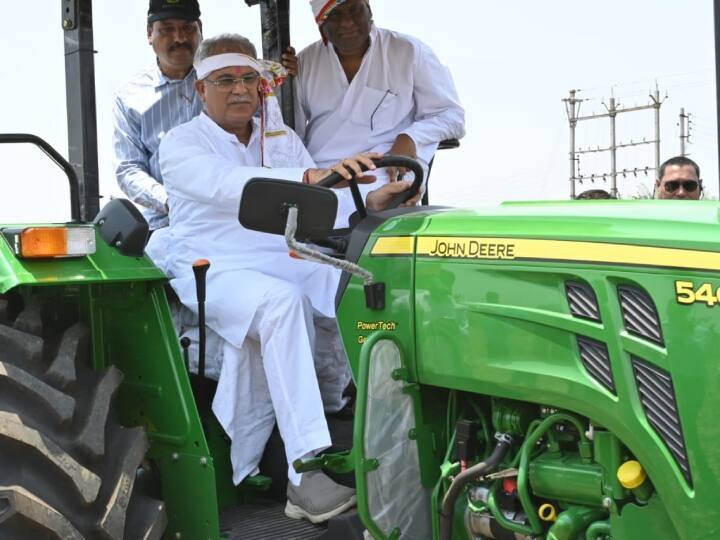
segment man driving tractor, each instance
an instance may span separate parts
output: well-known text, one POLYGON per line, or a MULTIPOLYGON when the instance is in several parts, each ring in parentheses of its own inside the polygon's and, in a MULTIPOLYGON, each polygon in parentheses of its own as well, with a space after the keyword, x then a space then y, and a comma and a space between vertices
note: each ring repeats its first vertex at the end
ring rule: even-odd
MULTIPOLYGON (((320 471, 298 476, 291 465, 295 460, 308 458, 331 444, 313 361, 315 316, 334 317, 334 295, 340 274, 335 270, 315 263, 289 258, 284 243, 278 238, 244 229, 237 221, 237 204, 246 181, 257 176, 289 178, 313 184, 334 171, 349 179, 351 170, 362 178, 361 164, 372 170, 374 153, 343 160, 329 169, 317 169, 298 137, 283 122, 271 89, 283 80, 284 69, 276 63, 257 60, 254 46, 244 37, 227 33, 204 41, 196 54, 197 90, 205 111, 191 121, 168 132, 160 145, 160 165, 169 199, 168 253, 164 268, 182 303, 195 309, 195 280, 190 269, 195 258, 208 257, 214 266, 208 277, 207 324, 224 339, 224 359, 219 384, 225 391, 217 394, 212 408, 232 441, 232 458, 235 484, 255 473, 276 419, 285 445, 289 469, 287 515, 320 523, 355 504, 353 490, 334 483, 320 471), (260 342, 262 360, 242 357, 239 352, 247 336, 260 342), (255 381, 257 385, 242 393, 225 384, 228 377, 235 381, 255 381)), ((393 183, 368 194, 368 207, 380 208, 394 195, 408 188, 408 183, 393 183)), ((348 370, 344 358, 336 370, 348 370)))

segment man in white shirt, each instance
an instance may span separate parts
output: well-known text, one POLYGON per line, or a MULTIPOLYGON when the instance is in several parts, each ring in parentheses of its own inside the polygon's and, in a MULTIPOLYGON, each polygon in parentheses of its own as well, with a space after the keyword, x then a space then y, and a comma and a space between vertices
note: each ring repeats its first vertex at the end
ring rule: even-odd
MULTIPOLYGON (((223 360, 212 410, 232 440, 231 457, 235 484, 255 472, 276 419, 285 446, 289 475, 287 516, 321 522, 355 504, 354 490, 332 483, 321 471, 297 476, 291 464, 331 445, 314 364, 315 317, 334 318, 334 296, 340 273, 329 266, 290 258, 283 238, 242 228, 236 217, 244 184, 253 177, 283 178, 314 183, 334 170, 349 179, 348 167, 359 173, 361 163, 373 169, 372 154, 344 160, 329 169, 317 169, 296 133, 284 125, 272 88, 282 77, 280 65, 257 60, 253 45, 241 36, 226 34, 202 42, 196 55, 197 89, 205 111, 189 122, 170 131, 160 144, 160 164, 169 200, 169 251, 163 266, 184 306, 196 310, 195 288, 191 265, 195 259, 206 258, 213 263, 207 277, 206 324, 224 339, 223 360), (241 349, 247 337, 260 343, 261 355, 241 355, 241 349)), ((407 187, 399 183, 391 189, 379 190, 368 195, 368 207, 376 207, 407 187)))
MULTIPOLYGON (((420 161, 426 172, 440 141, 451 138, 461 138, 464 134, 464 114, 449 70, 441 64, 430 48, 415 38, 376 27, 372 19, 372 11, 367 0, 311 0, 311 4, 322 38, 299 53, 295 128, 318 166, 324 167, 344 156, 370 151, 409 156, 420 161)), ((377 175, 379 184, 396 180, 402 171, 390 169, 377 175)), ((340 219, 354 211, 347 199, 341 209, 340 219)), ((373 188, 361 186, 363 194, 373 188)))
POLYGON ((194 54, 202 38, 199 6, 197 0, 150 0, 147 23, 147 37, 157 59, 152 66, 137 74, 116 93, 113 110, 114 127, 113 138, 115 171, 119 186, 131 201, 140 205, 152 231, 167 225, 167 197, 160 171, 158 150, 162 136, 173 128, 188 121, 200 113, 203 105, 193 89, 196 79, 192 64, 194 54))

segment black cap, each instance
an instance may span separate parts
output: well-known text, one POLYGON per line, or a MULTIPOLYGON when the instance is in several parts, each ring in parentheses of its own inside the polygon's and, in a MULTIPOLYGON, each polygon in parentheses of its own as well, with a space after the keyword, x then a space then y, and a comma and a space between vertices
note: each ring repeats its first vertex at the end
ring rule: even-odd
POLYGON ((172 18, 177 18, 192 21, 198 20, 201 16, 199 5, 197 0, 150 0, 148 14, 148 23, 152 23, 156 21, 172 18))

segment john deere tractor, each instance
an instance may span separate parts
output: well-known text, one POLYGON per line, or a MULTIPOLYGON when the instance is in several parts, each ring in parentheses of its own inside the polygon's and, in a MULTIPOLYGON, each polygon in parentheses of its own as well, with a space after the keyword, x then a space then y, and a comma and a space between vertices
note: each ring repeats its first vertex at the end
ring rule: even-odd
MULTIPOLYGON (((587 201, 512 203, 477 211, 400 206, 375 214, 366 212, 357 196, 358 221, 352 230, 332 231, 337 205, 332 176, 319 187, 259 178, 249 182, 239 204, 238 221, 247 228, 284 236, 293 255, 335 266, 343 273, 337 296, 338 319, 357 388, 351 441, 295 468, 300 472, 319 468, 350 479, 357 489, 358 511, 336 518, 325 529, 285 519, 273 494, 281 480, 268 471, 233 487, 227 439, 209 409, 214 387, 203 372, 204 326, 201 316, 198 348, 178 341, 164 276, 143 253, 149 229, 134 206, 119 198, 99 209, 92 89, 92 19, 88 0, 62 0, 69 81, 79 83, 69 94, 70 161, 34 135, 2 135, 0 143, 34 143, 65 170, 70 185, 71 219, 64 224, 0 224, 0 539, 278 539, 282 538, 456 540, 512 539, 579 540, 692 539, 720 537, 720 374, 714 345, 720 332, 720 204, 710 201, 587 201)), ((414 171, 413 195, 423 181, 422 169, 414 162, 386 155, 377 166, 406 166, 414 171)), ((287 10, 287 0, 263 0, 265 20, 287 10)), ((198 303, 203 303, 203 266, 198 266, 198 303)), ((266 462, 283 453, 268 445, 266 462)))
POLYGON ((399 209, 366 216, 351 233, 346 249, 333 260, 296 241, 329 234, 335 214, 333 195, 324 188, 257 179, 246 185, 239 220, 247 227, 271 233, 283 228, 289 248, 299 256, 332 264, 346 271, 338 295, 338 319, 358 387, 352 451, 361 521, 374 538, 555 539, 719 538, 720 451, 714 441, 720 384, 714 344, 720 329, 720 245, 717 240, 720 205, 716 202, 662 201, 587 201, 516 203, 478 211, 427 208, 399 209), (255 214, 243 214, 242 207, 255 207, 255 214))

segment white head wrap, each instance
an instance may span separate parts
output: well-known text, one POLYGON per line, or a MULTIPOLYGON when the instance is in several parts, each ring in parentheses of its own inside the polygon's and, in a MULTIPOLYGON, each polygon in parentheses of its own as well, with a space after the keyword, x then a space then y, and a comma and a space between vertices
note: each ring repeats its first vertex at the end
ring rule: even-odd
MULTIPOLYGON (((260 76, 260 84, 259 89, 262 100, 261 121, 263 132, 263 139, 268 136, 282 135, 287 133, 283 119, 280 106, 274 92, 275 88, 281 85, 287 76, 287 71, 281 64, 266 60, 259 60, 243 53, 223 53, 207 57, 194 65, 198 81, 204 79, 213 72, 228 67, 249 67, 257 71, 260 76)), ((264 148, 263 150, 263 164, 265 164, 264 148)))
POLYGON ((322 25, 329 14, 334 8, 343 3, 346 0, 310 0, 311 7, 313 11, 313 14, 318 25, 322 25))
MULTIPOLYGON (((310 0, 311 6, 315 20, 319 27, 323 25, 330 14, 334 9, 347 1, 348 0, 310 0)), ((327 46, 327 39, 321 30, 321 35, 323 43, 327 46)), ((369 6, 368 0, 364 2, 369 6)))
POLYGON ((282 83, 287 74, 286 70, 278 63, 264 60, 259 60, 245 54, 239 53, 223 53, 207 57, 194 65, 198 80, 202 80, 214 71, 228 67, 250 67, 256 71, 264 79, 269 82, 271 86, 276 86, 282 83))

